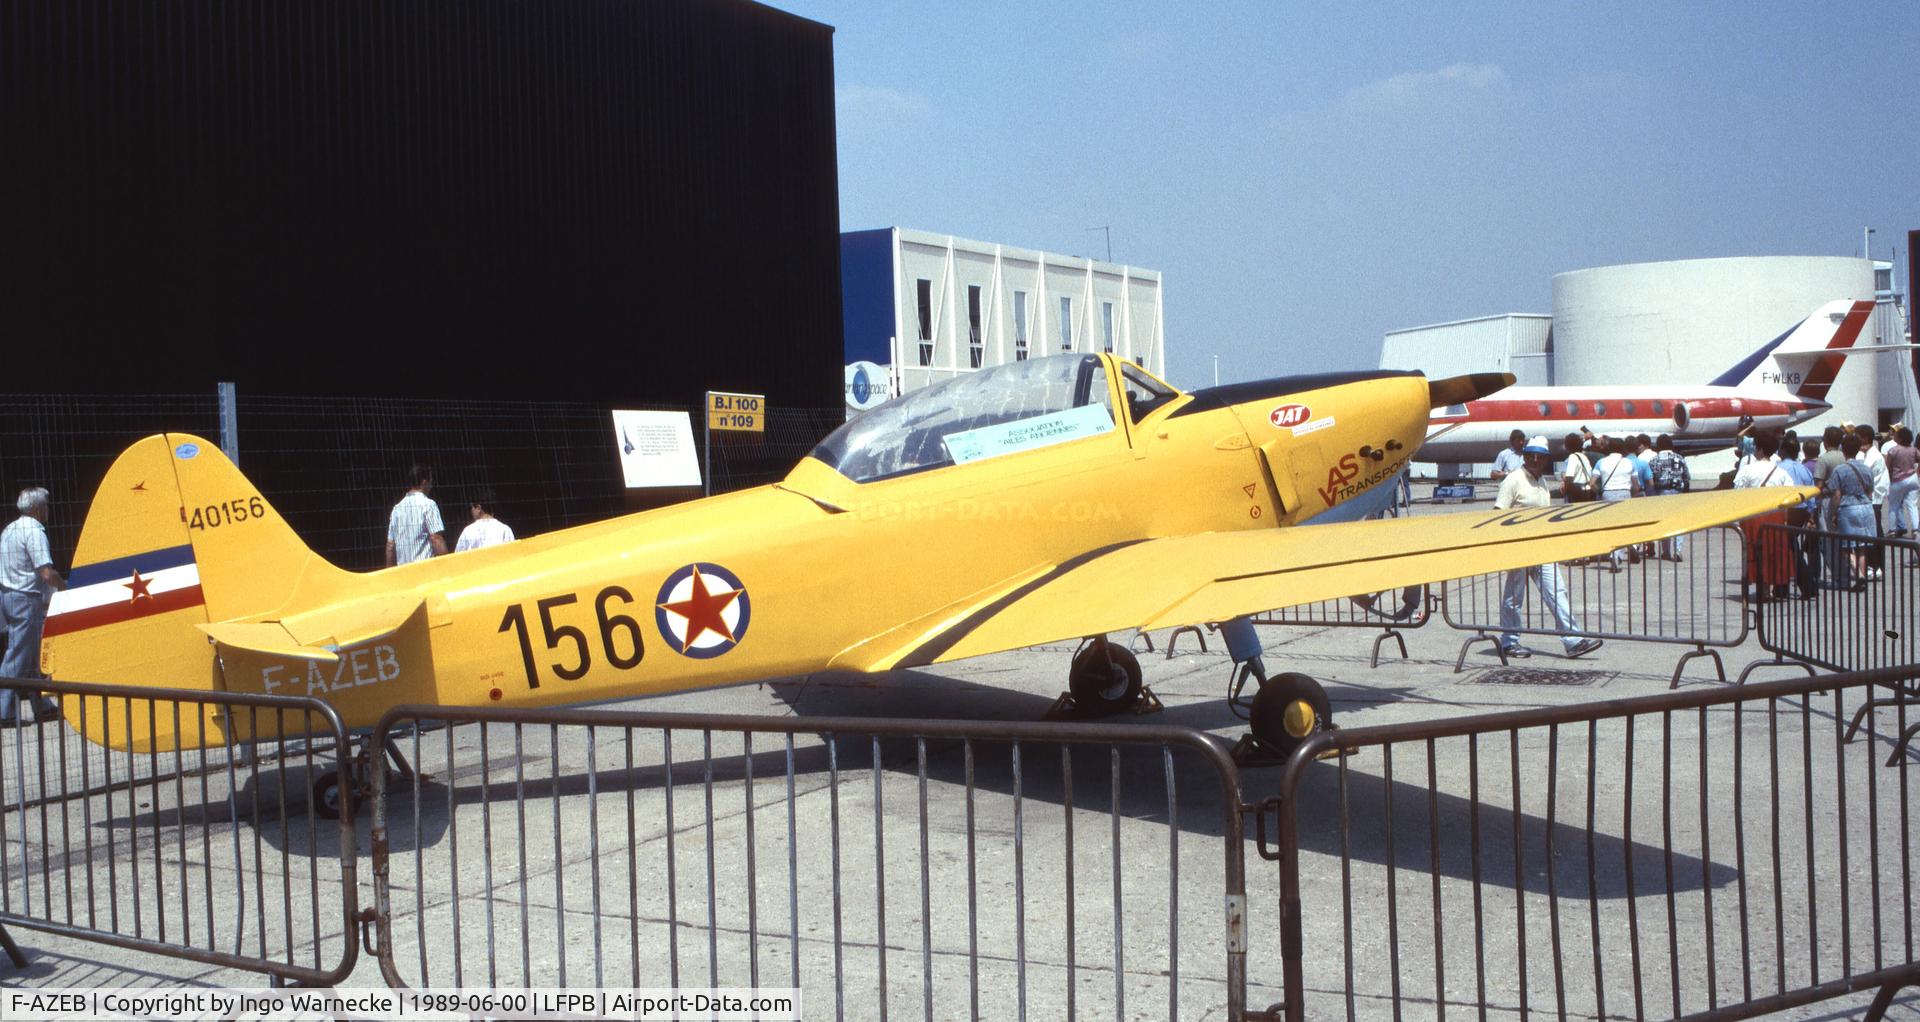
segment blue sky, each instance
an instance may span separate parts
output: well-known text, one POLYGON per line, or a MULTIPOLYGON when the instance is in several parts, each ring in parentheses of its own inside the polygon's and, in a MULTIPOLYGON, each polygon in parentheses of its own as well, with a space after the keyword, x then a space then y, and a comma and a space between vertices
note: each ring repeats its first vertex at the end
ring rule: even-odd
POLYGON ((1209 384, 1216 352, 1223 382, 1316 369, 1372 367, 1385 330, 1503 312, 1548 312, 1554 272, 1626 262, 1740 255, 1859 255, 1862 226, 1875 226, 1875 254, 1883 259, 1920 221, 1920 5, 1439 3, 941 4, 775 0, 773 6, 834 26, 842 224, 846 230, 898 225, 1074 254, 1104 255, 1103 235, 1086 227, 1110 224, 1114 259, 1164 271, 1169 376, 1183 387, 1209 384))

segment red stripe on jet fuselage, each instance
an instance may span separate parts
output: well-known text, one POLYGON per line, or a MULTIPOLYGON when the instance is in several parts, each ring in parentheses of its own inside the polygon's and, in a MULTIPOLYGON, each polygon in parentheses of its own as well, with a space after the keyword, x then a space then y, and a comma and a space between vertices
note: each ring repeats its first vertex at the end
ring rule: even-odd
POLYGON ((1806 409, 1803 403, 1778 400, 1714 397, 1695 399, 1679 396, 1659 399, 1661 408, 1655 412, 1652 399, 1633 399, 1631 411, 1627 402, 1618 400, 1552 400, 1545 403, 1549 410, 1543 415, 1539 401, 1497 399, 1468 402, 1466 415, 1435 415, 1432 421, 1446 423, 1603 421, 1620 420, 1671 419, 1675 404, 1685 404, 1692 420, 1717 419, 1736 419, 1743 414, 1761 417, 1786 415, 1806 409))
POLYGON ((46 618, 42 637, 53 637, 169 612, 204 605, 204 596, 200 585, 193 585, 122 603, 116 603, 72 611, 46 618))

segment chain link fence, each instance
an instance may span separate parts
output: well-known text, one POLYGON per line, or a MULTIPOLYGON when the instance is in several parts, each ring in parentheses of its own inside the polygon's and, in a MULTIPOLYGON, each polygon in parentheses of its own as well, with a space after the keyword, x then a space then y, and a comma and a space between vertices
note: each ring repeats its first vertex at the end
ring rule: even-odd
MULTIPOLYGON (((405 490, 404 473, 416 462, 432 467, 450 544, 465 524, 467 502, 484 486, 498 493, 497 515, 523 537, 613 516, 632 509, 624 486, 609 406, 585 402, 367 398, 241 394, 236 403, 241 468, 314 550, 342 567, 363 571, 381 566, 388 511, 405 490)), ((51 490, 50 542, 57 567, 68 568, 95 488, 116 456, 138 438, 162 431, 186 431, 219 441, 220 419, 216 393, 199 395, 65 395, 0 397, 0 493, 38 484, 51 490)), ((765 433, 715 434, 711 445, 713 491, 723 492, 777 481, 844 417, 841 409, 774 409, 767 414, 765 433)), ((697 432, 703 412, 697 407, 651 404, 639 408, 689 412, 697 432)))

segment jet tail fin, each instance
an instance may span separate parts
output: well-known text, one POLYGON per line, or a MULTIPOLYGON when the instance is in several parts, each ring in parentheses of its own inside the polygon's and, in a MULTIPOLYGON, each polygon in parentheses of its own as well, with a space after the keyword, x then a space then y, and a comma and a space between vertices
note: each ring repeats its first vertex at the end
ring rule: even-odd
POLYGON ((1875 308, 1873 301, 1843 299, 1829 302, 1713 380, 1713 385, 1753 388, 1778 388, 1805 399, 1824 401, 1846 356, 1860 351, 1854 347, 1875 308))

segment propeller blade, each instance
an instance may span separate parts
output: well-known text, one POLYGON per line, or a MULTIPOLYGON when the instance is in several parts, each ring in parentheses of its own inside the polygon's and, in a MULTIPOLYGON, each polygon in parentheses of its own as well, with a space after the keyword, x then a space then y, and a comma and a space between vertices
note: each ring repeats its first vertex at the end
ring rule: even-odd
POLYGON ((1430 407, 1437 408, 1465 403, 1485 397, 1513 384, 1516 378, 1511 373, 1476 373, 1429 381, 1430 407))

